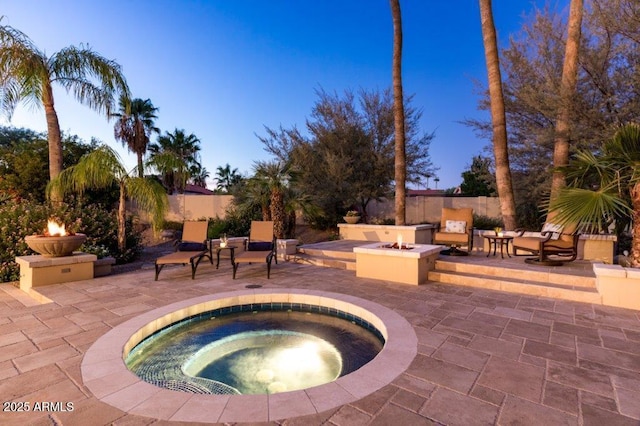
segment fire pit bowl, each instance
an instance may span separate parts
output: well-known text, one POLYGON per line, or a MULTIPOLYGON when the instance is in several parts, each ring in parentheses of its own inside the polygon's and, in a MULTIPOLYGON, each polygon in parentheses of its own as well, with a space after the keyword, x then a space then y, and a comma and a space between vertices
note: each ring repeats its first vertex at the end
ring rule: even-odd
POLYGON ((69 256, 83 244, 87 238, 85 234, 76 233, 72 235, 56 236, 37 235, 25 236, 25 242, 31 249, 45 257, 60 257, 69 256))

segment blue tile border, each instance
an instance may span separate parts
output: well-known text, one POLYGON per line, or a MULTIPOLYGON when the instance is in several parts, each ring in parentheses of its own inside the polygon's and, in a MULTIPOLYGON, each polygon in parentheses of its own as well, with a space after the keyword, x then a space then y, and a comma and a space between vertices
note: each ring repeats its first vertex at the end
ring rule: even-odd
POLYGON ((238 313, 259 311, 263 312, 276 311, 284 311, 307 312, 320 314, 343 319, 358 325, 375 335, 384 345, 385 339, 381 332, 372 324, 368 321, 357 316, 341 310, 322 306, 298 303, 278 302, 270 303, 251 303, 239 305, 228 306, 193 315, 168 325, 147 336, 132 348, 130 352, 133 352, 139 345, 148 340, 166 332, 173 327, 182 326, 190 322, 203 319, 208 319, 238 313))

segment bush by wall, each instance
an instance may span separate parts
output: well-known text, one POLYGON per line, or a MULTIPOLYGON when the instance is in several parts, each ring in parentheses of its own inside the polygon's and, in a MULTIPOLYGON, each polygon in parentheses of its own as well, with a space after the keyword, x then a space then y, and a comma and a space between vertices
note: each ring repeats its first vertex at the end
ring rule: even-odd
POLYGON ((107 248, 110 254, 116 258, 119 263, 125 263, 134 259, 139 255, 142 249, 142 240, 139 234, 133 232, 132 219, 127 220, 127 248, 124 253, 119 253, 117 245, 117 224, 115 212, 97 204, 90 205, 66 204, 56 207, 40 203, 23 200, 19 203, 11 202, 0 204, 0 281, 5 282, 19 280, 19 269, 14 257, 33 254, 24 241, 25 236, 43 233, 50 218, 65 225, 67 231, 87 234, 86 246, 103 246, 107 248))

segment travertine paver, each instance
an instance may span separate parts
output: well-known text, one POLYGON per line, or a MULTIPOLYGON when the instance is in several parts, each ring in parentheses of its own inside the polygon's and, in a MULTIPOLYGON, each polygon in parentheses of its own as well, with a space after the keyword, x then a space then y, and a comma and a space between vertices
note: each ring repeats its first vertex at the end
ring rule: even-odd
MULTIPOLYGON (((151 269, 80 282, 41 287, 40 292, 54 302, 46 305, 24 304, 6 291, 0 291, 0 395, 3 401, 35 403, 47 400, 72 403, 74 411, 0 413, 0 425, 75 425, 144 425, 158 422, 134 413, 154 400, 135 401, 135 387, 128 392, 99 397, 131 398, 133 407, 127 414, 94 397, 84 383, 79 369, 84 355, 94 342, 112 328, 149 310, 195 297, 243 289, 250 283, 273 289, 309 289, 340 293, 366 299, 395 310, 412 325, 419 341, 417 354, 408 370, 380 390, 342 406, 311 415, 269 423, 289 425, 440 424, 461 425, 500 424, 639 425, 640 414, 640 312, 623 309, 471 288, 429 284, 416 287, 358 278, 351 272, 281 262, 273 267, 271 280, 267 280, 260 265, 247 266, 238 280, 232 280, 230 266, 202 264, 194 281, 187 268, 167 268, 157 283, 151 269)), ((209 421, 198 417, 198 407, 208 401, 177 395, 176 402, 157 409, 172 412, 175 421, 209 421)), ((264 405, 248 402, 247 406, 232 407, 250 423, 252 410, 264 405)), ((317 395, 316 401, 330 401, 332 395, 317 395)))

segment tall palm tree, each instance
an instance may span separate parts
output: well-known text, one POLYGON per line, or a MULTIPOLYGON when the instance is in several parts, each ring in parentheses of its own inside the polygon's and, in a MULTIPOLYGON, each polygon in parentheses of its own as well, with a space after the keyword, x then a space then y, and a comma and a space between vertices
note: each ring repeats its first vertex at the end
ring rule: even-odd
POLYGON ((398 0, 390 0, 394 32, 393 45, 392 77, 393 83, 395 142, 395 159, 394 163, 395 177, 395 225, 405 225, 406 201, 405 195, 406 175, 405 122, 402 79, 401 74, 402 50, 402 26, 400 5, 398 0))
MULTIPOLYGON (((50 56, 39 50, 25 34, 18 30, 6 25, 0 27, 0 107, 10 118, 18 104, 23 101, 32 105, 44 107, 46 117, 49 152, 49 174, 51 180, 59 175, 63 167, 61 132, 57 113, 54 104, 53 84, 58 84, 68 92, 73 92, 74 97, 80 102, 99 112, 106 112, 107 117, 112 109, 115 97, 120 93, 128 96, 129 90, 118 64, 99 55, 88 47, 83 45, 66 47, 50 56)), ((52 200, 61 201, 58 194, 52 193, 52 200)))
POLYGON ((569 186, 560 190, 558 196, 551 200, 549 209, 557 213, 557 219, 564 223, 578 223, 602 230, 614 223, 619 232, 631 223, 632 241, 630 260, 632 267, 640 267, 640 124, 628 124, 621 127, 612 138, 603 144, 601 152, 595 154, 590 151, 580 151, 565 170, 569 186))
POLYGON ((505 109, 498 52, 496 32, 493 18, 491 0, 479 0, 481 17, 481 23, 488 76, 490 104, 493 132, 493 146, 495 162, 496 183, 504 226, 508 230, 513 230, 516 226, 515 202, 509 161, 507 137, 505 109))
POLYGON ((148 148, 150 153, 148 164, 161 173, 163 182, 171 193, 175 191, 183 194, 187 181, 191 177, 190 170, 193 165, 200 165, 199 157, 200 145, 199 147, 200 140, 193 134, 186 134, 183 129, 175 129, 173 133, 166 132, 165 135, 159 136, 156 143, 150 144, 148 148))
POLYGON ((560 91, 560 103, 556 122, 553 160, 554 170, 552 178, 551 195, 552 200, 566 183, 562 167, 569 164, 570 131, 573 97, 576 90, 578 69, 578 61, 583 10, 583 0, 571 0, 568 30, 560 91))
POLYGON ((110 116, 118 118, 114 127, 114 135, 116 139, 121 141, 129 150, 137 155, 138 173, 138 177, 144 177, 143 162, 143 157, 146 152, 149 142, 149 138, 152 133, 160 133, 160 129, 154 126, 154 121, 157 117, 156 113, 159 109, 154 107, 150 99, 143 100, 139 98, 131 99, 125 96, 121 96, 119 102, 119 111, 110 116))
POLYGON ((237 184, 241 177, 239 173, 237 168, 231 169, 231 166, 227 163, 224 167, 222 166, 217 167, 216 172, 216 180, 217 182, 216 189, 228 193, 233 185, 237 184))
POLYGON ((56 191, 61 194, 72 192, 81 193, 88 189, 108 188, 115 183, 119 186, 118 225, 118 248, 122 254, 126 248, 126 200, 130 199, 135 202, 140 209, 150 213, 154 228, 161 224, 168 207, 168 202, 165 190, 158 182, 152 179, 135 177, 129 175, 117 153, 110 147, 103 145, 92 152, 82 157, 76 165, 62 171, 49 185, 49 192, 56 191))

